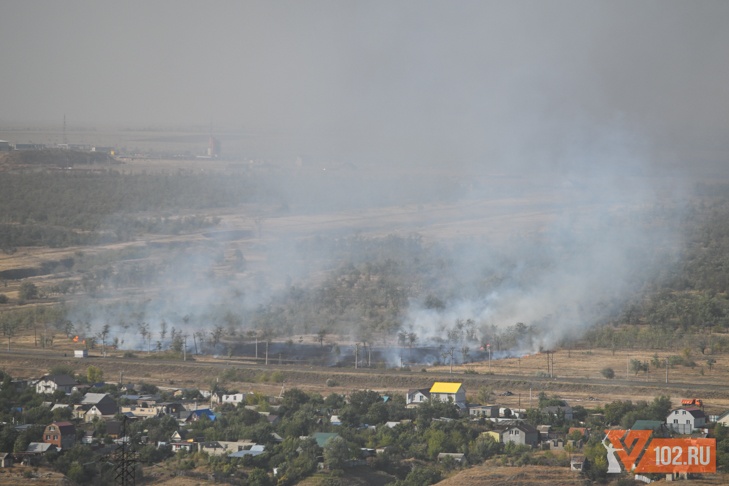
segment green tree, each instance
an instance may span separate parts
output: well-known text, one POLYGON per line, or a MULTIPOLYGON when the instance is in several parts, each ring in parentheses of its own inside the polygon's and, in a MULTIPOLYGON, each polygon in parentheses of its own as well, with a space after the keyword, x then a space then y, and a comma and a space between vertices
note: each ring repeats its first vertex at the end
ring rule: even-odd
POLYGON ((344 468, 347 462, 353 456, 345 439, 340 436, 335 436, 326 442, 323 449, 324 458, 325 462, 330 469, 335 470, 344 468))
POLYGON ((66 475, 72 482, 79 484, 83 484, 87 482, 90 478, 90 476, 85 469, 80 463, 74 461, 67 470, 66 475))
POLYGON ((257 468, 250 472, 247 485, 252 486, 273 486, 274 482, 265 470, 261 468, 257 468))
POLYGON ((640 360, 636 359, 631 359, 630 361, 629 368, 636 376, 640 371, 647 372, 648 370, 648 363, 646 362, 641 362, 640 360))
POLYGON ((716 359, 712 358, 708 358, 706 361, 708 367, 711 372, 716 361, 716 359))
POLYGON ((103 381, 103 377, 104 375, 103 370, 96 366, 92 365, 87 368, 86 376, 89 383, 99 383, 103 381))
POLYGON ((49 371, 49 375, 67 375, 73 377, 75 376, 75 370, 72 365, 60 364, 55 364, 49 371))
POLYGON ((425 486, 434 484, 439 482, 443 479, 441 474, 434 466, 419 466, 421 467, 416 467, 408 474, 404 480, 395 482, 395 486, 425 486))
POLYGON ((19 292, 19 299, 22 301, 27 301, 32 300, 37 298, 39 294, 37 286, 31 282, 24 282, 20 285, 19 292))
POLYGON ((583 472, 586 476, 594 481, 603 481, 607 476, 608 465, 605 448, 598 438, 593 437, 584 448, 585 462, 583 472))
POLYGON ((19 434, 14 427, 5 426, 0 429, 0 451, 5 451, 9 452, 14 450, 14 445, 17 438, 19 434))
POLYGON ((470 464, 477 464, 501 452, 503 444, 495 441, 493 437, 489 435, 480 436, 469 444, 467 459, 470 464))
POLYGON ((323 328, 316 332, 317 341, 319 342, 321 348, 322 346, 323 348, 323 343, 328 332, 326 329, 323 328))

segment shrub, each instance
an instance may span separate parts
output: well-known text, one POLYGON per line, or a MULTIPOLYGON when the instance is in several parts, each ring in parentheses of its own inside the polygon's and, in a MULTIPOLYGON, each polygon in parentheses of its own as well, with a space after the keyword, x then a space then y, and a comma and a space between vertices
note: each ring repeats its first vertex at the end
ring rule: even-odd
POLYGON ((615 377, 615 373, 613 369, 609 367, 608 367, 601 369, 601 373, 605 378, 609 379, 613 379, 615 377))

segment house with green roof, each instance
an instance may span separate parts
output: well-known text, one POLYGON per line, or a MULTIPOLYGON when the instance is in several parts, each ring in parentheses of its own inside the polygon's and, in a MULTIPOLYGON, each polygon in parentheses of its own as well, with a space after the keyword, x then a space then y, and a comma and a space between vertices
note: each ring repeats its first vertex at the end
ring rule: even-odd
POLYGON ((339 434, 335 433, 316 432, 310 436, 316 441, 318 446, 323 448, 328 441, 333 438, 339 436, 339 434))
POLYGON ((670 431, 668 427, 665 422, 656 420, 637 420, 630 429, 633 430, 649 430, 653 431, 653 437, 670 437, 670 431))

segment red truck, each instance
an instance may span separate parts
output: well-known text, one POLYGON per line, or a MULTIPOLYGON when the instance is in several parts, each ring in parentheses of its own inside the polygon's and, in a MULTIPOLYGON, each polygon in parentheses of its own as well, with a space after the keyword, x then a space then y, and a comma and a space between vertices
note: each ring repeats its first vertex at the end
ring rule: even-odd
POLYGON ((682 402, 682 406, 692 406, 703 407, 703 403, 701 399, 697 398, 691 398, 689 399, 683 399, 682 402))

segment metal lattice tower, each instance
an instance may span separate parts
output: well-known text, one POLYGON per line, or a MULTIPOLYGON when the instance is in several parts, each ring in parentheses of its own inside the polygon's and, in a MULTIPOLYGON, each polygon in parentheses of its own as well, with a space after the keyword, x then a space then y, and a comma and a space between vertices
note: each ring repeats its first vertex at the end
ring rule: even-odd
POLYGON ((115 485, 130 485, 134 486, 136 483, 135 479, 136 463, 136 454, 132 449, 130 443, 128 446, 128 439, 126 427, 128 417, 124 416, 122 422, 122 442, 113 455, 115 485))

